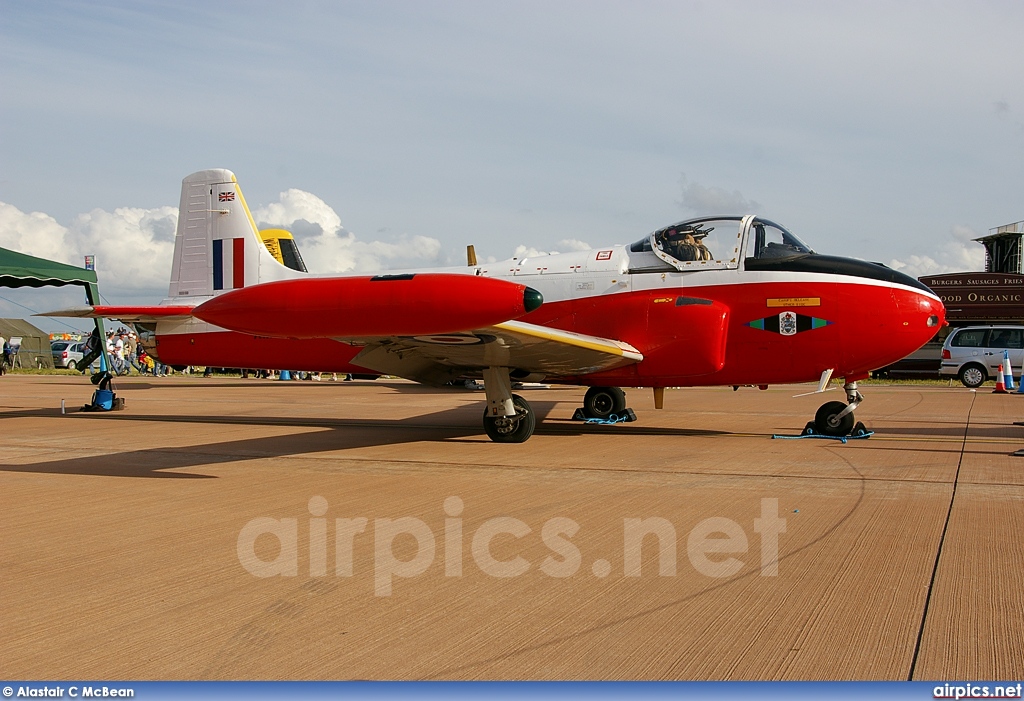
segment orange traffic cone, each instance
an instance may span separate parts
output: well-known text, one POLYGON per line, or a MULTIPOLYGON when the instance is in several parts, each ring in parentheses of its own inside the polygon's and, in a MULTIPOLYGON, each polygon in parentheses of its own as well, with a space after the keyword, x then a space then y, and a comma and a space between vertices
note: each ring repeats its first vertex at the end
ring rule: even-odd
POLYGON ((1000 364, 997 376, 995 390, 994 388, 993 393, 1008 393, 1006 389, 1005 384, 1003 370, 1003 366, 1004 365, 1000 364))

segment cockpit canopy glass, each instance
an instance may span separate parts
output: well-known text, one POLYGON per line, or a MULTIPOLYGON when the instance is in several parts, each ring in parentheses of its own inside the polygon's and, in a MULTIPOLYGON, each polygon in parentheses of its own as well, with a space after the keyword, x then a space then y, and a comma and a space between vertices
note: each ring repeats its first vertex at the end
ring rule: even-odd
POLYGON ((629 246, 632 252, 655 252, 659 257, 668 262, 710 262, 720 258, 735 259, 738 245, 737 239, 742 221, 742 217, 710 217, 683 221, 658 230, 629 246))
MULTIPOLYGON (((717 252, 715 245, 722 243, 732 244, 742 219, 741 217, 714 217, 688 220, 676 223, 653 232, 630 246, 632 252, 649 252, 653 250, 666 251, 677 249, 681 241, 685 241, 688 245, 702 245, 710 252, 717 252)), ((684 257, 683 259, 696 260, 684 257)))
POLYGON ((770 221, 756 217, 751 223, 746 248, 746 259, 771 259, 786 258, 813 253, 813 251, 797 237, 782 227, 770 221))
POLYGON ((635 253, 654 252, 659 258, 680 268, 714 261, 718 258, 735 261, 739 254, 739 239, 744 233, 741 229, 745 221, 749 222, 744 257, 751 259, 785 258, 813 253, 811 249, 792 233, 771 221, 757 217, 726 216, 694 219, 683 221, 658 230, 631 245, 629 250, 635 253))

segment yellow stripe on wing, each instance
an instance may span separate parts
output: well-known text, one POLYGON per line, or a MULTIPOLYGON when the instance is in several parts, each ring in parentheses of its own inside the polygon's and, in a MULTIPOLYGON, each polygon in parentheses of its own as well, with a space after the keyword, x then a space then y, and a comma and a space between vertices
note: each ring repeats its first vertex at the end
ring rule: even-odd
POLYGON ((515 321, 509 321, 497 324, 495 328, 518 334, 622 357, 639 362, 643 360, 643 355, 633 347, 627 343, 569 332, 515 321))

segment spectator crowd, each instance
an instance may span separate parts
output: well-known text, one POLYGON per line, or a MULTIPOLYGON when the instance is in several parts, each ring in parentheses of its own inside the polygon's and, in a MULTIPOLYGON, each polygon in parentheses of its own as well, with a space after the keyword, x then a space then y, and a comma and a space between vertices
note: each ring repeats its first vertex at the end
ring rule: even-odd
POLYGON ((169 375, 173 372, 171 368, 161 363, 155 358, 147 353, 134 331, 121 327, 114 331, 108 332, 106 342, 106 350, 111 365, 110 372, 115 375, 130 375, 133 368, 139 374, 148 374, 156 377, 169 375))

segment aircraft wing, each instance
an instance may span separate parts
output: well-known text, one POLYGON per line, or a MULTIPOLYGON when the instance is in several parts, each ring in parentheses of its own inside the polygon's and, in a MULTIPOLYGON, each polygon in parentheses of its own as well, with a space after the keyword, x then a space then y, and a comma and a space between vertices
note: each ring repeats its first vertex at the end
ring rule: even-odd
POLYGON ((194 307, 182 305, 115 306, 109 305, 98 305, 94 306, 84 306, 36 314, 34 316, 70 318, 108 318, 117 319, 127 322, 154 322, 167 319, 186 318, 191 317, 194 307))
MULTIPOLYGON (((589 374, 639 362, 644 356, 632 346, 624 342, 565 331, 518 321, 508 321, 470 332, 427 336, 358 339, 366 347, 353 360, 354 364, 385 374, 392 374, 428 384, 443 384, 462 375, 474 373, 488 367, 508 367, 518 371, 552 377, 568 377, 589 374)), ((350 343, 354 339, 339 339, 350 343)))
MULTIPOLYGON (((464 375, 476 373, 488 367, 509 367, 522 373, 548 377, 573 377, 607 370, 642 361, 644 357, 637 349, 625 342, 561 330, 513 320, 463 332, 410 336, 335 337, 337 341, 364 347, 353 360, 353 364, 384 374, 395 375, 423 383, 440 385, 464 375)), ((151 322, 192 317, 195 307, 174 305, 116 306, 96 305, 79 307, 40 314, 46 316, 81 318, 113 318, 128 322, 151 322)))

